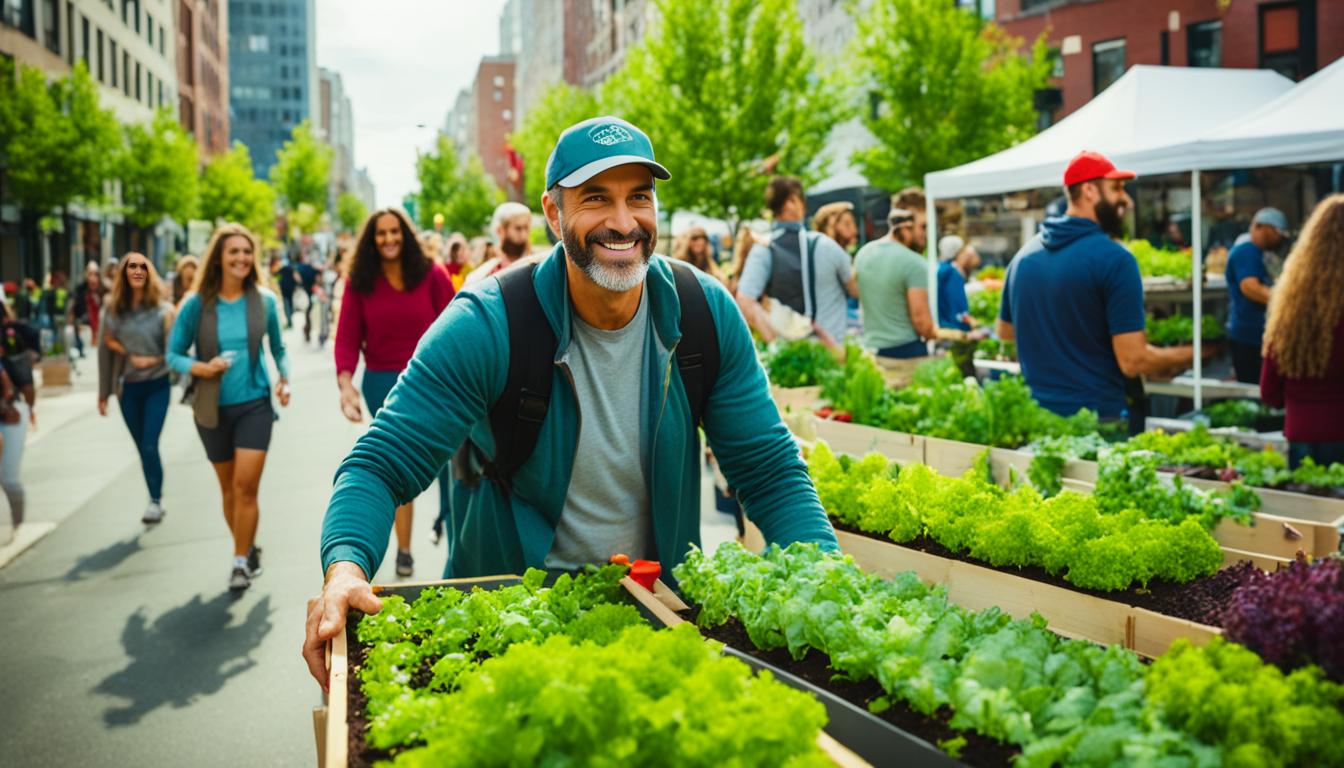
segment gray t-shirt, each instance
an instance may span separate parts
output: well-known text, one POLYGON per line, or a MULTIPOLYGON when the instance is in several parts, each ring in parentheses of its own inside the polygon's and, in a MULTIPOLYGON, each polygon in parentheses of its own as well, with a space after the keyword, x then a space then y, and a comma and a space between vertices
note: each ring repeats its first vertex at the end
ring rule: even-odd
POLYGON ((646 557, 652 550, 651 518, 644 463, 641 452, 643 375, 648 337, 647 289, 632 320, 621 329, 611 331, 594 328, 574 314, 572 343, 566 356, 579 403, 579 435, 576 456, 565 504, 546 563, 547 568, 575 569, 587 563, 605 563, 612 554, 626 554, 632 559, 646 557))
POLYGON ((156 307, 142 308, 123 313, 116 313, 109 308, 105 313, 102 332, 118 341, 125 349, 128 355, 141 355, 161 358, 159 364, 148 368, 134 368, 128 359, 124 368, 124 382, 141 382, 153 380, 169 374, 166 359, 167 340, 164 327, 165 315, 173 310, 170 304, 163 303, 156 307))
MULTIPOLYGON (((801 237, 806 237, 810 245, 810 258, 815 262, 816 288, 816 323, 838 342, 843 341, 847 322, 847 293, 845 285, 851 274, 850 256, 833 239, 818 233, 801 232, 801 237)), ((748 254, 738 286, 738 290, 753 298, 759 298, 766 290, 772 278, 773 259, 769 248, 756 246, 748 254)), ((798 242, 797 227, 776 225, 771 238, 781 238, 790 245, 798 242)), ((802 258, 794 248, 784 248, 788 252, 782 258, 802 258)))

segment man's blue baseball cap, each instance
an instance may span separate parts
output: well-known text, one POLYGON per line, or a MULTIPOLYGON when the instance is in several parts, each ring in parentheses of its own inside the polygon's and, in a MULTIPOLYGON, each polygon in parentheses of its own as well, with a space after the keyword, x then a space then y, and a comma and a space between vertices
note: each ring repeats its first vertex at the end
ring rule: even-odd
POLYGON ((557 185, 568 188, 577 187, 598 174, 617 166, 635 163, 647 167, 656 179, 670 180, 670 173, 655 160, 652 145, 647 135, 628 121, 612 116, 604 116, 583 121, 568 128, 561 135, 547 163, 545 188, 549 189, 557 185))

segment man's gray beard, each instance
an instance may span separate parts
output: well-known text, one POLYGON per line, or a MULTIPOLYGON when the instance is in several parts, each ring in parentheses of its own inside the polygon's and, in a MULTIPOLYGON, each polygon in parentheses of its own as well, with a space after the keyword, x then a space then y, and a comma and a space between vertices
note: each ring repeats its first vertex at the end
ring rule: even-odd
POLYGON ((599 260, 592 250, 583 246, 573 232, 561 221, 563 246, 568 256, 590 280, 603 289, 616 293, 623 293, 631 290, 643 282, 647 274, 649 261, 651 257, 651 242, 647 240, 637 240, 636 248, 640 257, 633 263, 627 262, 619 266, 606 264, 599 260))

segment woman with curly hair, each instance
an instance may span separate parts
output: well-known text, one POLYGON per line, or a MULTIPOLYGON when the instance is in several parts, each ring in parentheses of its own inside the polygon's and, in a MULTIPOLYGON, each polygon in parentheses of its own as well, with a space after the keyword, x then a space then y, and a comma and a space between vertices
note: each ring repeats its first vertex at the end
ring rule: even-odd
POLYGON ((1322 201, 1311 215, 1286 262, 1279 282, 1271 295, 1263 343, 1264 363, 1260 382, 1262 398, 1269 405, 1286 409, 1284 433, 1288 440, 1290 465, 1296 469, 1307 456, 1320 465, 1344 462, 1344 194, 1335 194, 1322 201))
MULTIPOLYGON (((402 211, 389 208, 375 211, 367 220, 358 239, 349 266, 349 274, 340 309, 335 346, 335 358, 342 413, 352 422, 362 422, 361 395, 352 382, 362 352, 364 360, 363 399, 372 417, 376 417, 400 375, 409 362, 422 335, 453 298, 454 290, 447 271, 434 264, 425 254, 411 222, 402 211)), ((396 573, 400 578, 412 575, 411 537, 414 505, 410 501, 396 509, 395 530, 397 541, 396 573)))
POLYGON ((164 298, 164 287, 153 264, 143 253, 130 252, 120 260, 109 303, 103 309, 101 340, 98 344, 99 375, 98 412, 106 417, 109 396, 117 396, 123 419, 135 443, 141 462, 150 501, 142 517, 144 524, 157 524, 163 520, 164 510, 161 504, 164 473, 159 448, 159 441, 168 411, 171 386, 166 354, 174 316, 173 305, 164 298))
POLYGON ((189 386, 197 430, 220 486, 224 516, 233 538, 233 558, 229 590, 244 591, 261 572, 261 548, 254 545, 259 521, 258 491, 276 416, 262 342, 266 339, 279 376, 273 395, 285 407, 290 399, 288 360, 280 329, 280 301, 265 285, 256 238, 242 225, 224 224, 215 230, 197 276, 194 292, 183 302, 174 325, 167 354, 169 367, 193 379, 189 386))
POLYGON ((721 281, 726 283, 713 257, 713 253, 706 230, 699 226, 693 226, 674 241, 672 258, 689 264, 721 281))

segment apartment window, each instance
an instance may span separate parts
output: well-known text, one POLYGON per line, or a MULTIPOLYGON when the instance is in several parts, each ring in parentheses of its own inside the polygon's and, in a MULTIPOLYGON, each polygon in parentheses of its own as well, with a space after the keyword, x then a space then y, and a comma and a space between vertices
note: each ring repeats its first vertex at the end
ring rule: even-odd
POLYGON ((36 31, 34 7, 34 0, 2 0, 3 16, 3 23, 7 25, 18 29, 24 34, 31 38, 36 38, 36 31))
POLYGON ((158 32, 158 43, 159 51, 161 55, 166 53, 165 48, 165 31, 163 25, 160 25, 158 32))
POLYGON ((128 52, 123 50, 122 59, 122 73, 123 93, 127 96, 131 96, 132 92, 132 85, 131 80, 132 76, 131 61, 128 52))
POLYGON ((1166 66, 1170 65, 1170 34, 1168 30, 1164 30, 1159 33, 1160 53, 1160 57, 1159 62, 1161 66, 1166 66))
POLYGON ((42 43, 53 53, 60 54, 59 17, 59 8, 57 0, 42 0, 42 43))
POLYGON ((65 4, 65 14, 67 22, 66 27, 66 36, 65 57, 67 64, 73 66, 76 54, 75 47, 75 39, 76 25, 74 21, 74 15, 71 1, 67 0, 65 4))
POLYGON ((1222 32, 1223 22, 1218 20, 1191 24, 1188 28, 1188 65, 1192 67, 1222 67, 1222 32))
POLYGON ((1099 94, 1122 76, 1125 71, 1125 39, 1120 39, 1100 42, 1093 45, 1093 73, 1094 95, 1099 94))
POLYGON ((87 67, 89 67, 91 74, 93 71, 91 57, 91 26, 88 17, 81 18, 81 41, 82 45, 81 50, 82 57, 87 67))
POLYGON ((159 80, 157 83, 157 105, 162 106, 165 100, 164 95, 163 81, 159 80))
POLYGON ((154 23, 152 17, 148 14, 146 14, 146 39, 152 49, 154 45, 154 23))
POLYGON ((249 35, 247 39, 248 50, 252 52, 265 52, 269 50, 269 38, 265 35, 249 35))
POLYGON ((493 94, 493 98, 495 102, 501 102, 503 99, 503 95, 502 91, 498 90, 494 90, 493 94))
POLYGON ((106 83, 104 64, 104 35, 102 29, 96 30, 96 51, 97 61, 96 65, 97 73, 97 77, 100 82, 106 83))
POLYGON ((1313 30, 1315 26, 1315 3, 1290 2, 1259 5, 1259 67, 1272 69, 1294 80, 1299 80, 1315 71, 1315 60, 1314 41, 1309 41, 1303 46, 1304 30, 1313 30))
POLYGON ((506 81, 505 77, 501 75, 496 75, 493 79, 494 86, 497 88, 501 88, 505 86, 506 81))
POLYGON ((117 65, 118 61, 118 49, 116 41, 109 38, 110 52, 109 66, 110 74, 110 85, 114 88, 118 88, 118 69, 117 65))
POLYGON ((141 65, 137 60, 135 63, 135 80, 134 97, 138 103, 142 98, 141 65))

